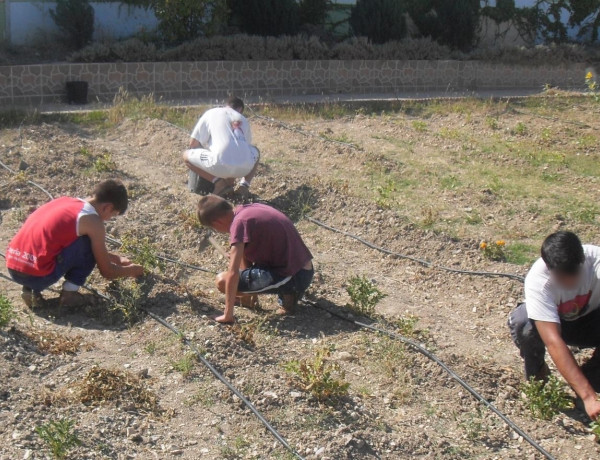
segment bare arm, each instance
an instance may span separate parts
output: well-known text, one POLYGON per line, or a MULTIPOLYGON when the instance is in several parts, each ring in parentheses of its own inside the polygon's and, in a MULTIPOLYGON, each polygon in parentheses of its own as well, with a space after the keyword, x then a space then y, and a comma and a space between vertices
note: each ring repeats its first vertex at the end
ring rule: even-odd
POLYGON ((234 305, 238 293, 239 277, 239 272, 244 256, 244 243, 237 243, 231 246, 228 271, 224 273, 223 278, 225 282, 225 310, 223 315, 216 318, 217 321, 222 322, 234 322, 234 305))
POLYGON ((194 138, 190 138, 189 147, 189 149, 194 149, 199 148, 201 147, 201 143, 196 139, 194 138))
POLYGON ((560 325, 552 322, 536 321, 535 325, 551 357, 561 374, 577 394, 583 401, 587 412, 591 419, 596 419, 600 414, 600 403, 593 388, 581 370, 567 345, 562 338, 560 332, 560 325))
POLYGON ((109 253, 106 247, 105 240, 105 228, 101 219, 95 215, 89 215, 81 218, 79 225, 80 235, 86 235, 90 238, 93 253, 99 270, 102 276, 108 279, 113 279, 121 277, 137 277, 143 275, 143 269, 140 265, 121 263, 116 260, 117 256, 109 253))

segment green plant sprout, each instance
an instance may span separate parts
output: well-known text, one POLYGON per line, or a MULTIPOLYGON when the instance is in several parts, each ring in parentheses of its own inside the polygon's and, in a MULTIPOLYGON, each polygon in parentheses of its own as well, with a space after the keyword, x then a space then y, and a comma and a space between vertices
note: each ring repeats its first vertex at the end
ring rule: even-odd
POLYGON ((35 428, 36 432, 47 445, 52 455, 56 459, 64 459, 72 448, 81 445, 81 441, 78 437, 77 433, 74 429, 75 421, 64 418, 56 421, 51 421, 35 428))
POLYGON ((346 290, 350 297, 352 303, 347 306, 354 312, 362 316, 370 317, 375 314, 375 307, 385 296, 376 286, 373 282, 369 280, 364 276, 353 276, 347 283, 346 290))

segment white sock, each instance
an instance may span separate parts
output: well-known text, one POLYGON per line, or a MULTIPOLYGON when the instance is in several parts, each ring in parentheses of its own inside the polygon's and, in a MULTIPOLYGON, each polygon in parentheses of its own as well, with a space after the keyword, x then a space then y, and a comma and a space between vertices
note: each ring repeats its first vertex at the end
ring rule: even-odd
POLYGON ((71 282, 66 280, 63 284, 62 289, 64 291, 71 292, 75 292, 79 291, 80 288, 81 287, 71 282))
POLYGON ((246 178, 242 178, 239 183, 240 186, 250 187, 250 182, 245 179, 246 178))

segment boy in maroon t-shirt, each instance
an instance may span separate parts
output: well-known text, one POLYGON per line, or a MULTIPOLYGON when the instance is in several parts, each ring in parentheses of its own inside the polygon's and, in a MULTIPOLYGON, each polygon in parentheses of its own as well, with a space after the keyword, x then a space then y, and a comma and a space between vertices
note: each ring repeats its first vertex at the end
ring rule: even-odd
POLYGON ((311 283, 314 273, 311 255, 291 220, 287 216, 271 207, 261 204, 249 204, 234 208, 229 202, 215 195, 209 195, 201 198, 198 204, 197 216, 201 224, 222 233, 230 233, 229 269, 219 274, 216 279, 218 289, 225 294, 225 313, 215 319, 221 323, 230 323, 234 321, 233 311, 236 298, 256 294, 278 294, 281 307, 279 313, 292 313, 297 303, 311 283))

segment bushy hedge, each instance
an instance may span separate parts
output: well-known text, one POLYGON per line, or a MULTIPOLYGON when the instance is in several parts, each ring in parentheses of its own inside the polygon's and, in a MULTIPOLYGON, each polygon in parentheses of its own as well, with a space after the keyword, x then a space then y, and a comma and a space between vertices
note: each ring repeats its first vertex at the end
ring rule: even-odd
POLYGON ((172 48, 159 48, 151 43, 146 43, 136 38, 118 42, 92 44, 72 54, 69 59, 72 62, 154 62, 177 61, 201 61, 286 60, 441 60, 449 59, 468 60, 481 60, 531 65, 554 64, 573 62, 600 61, 600 49, 571 44, 542 46, 530 48, 480 49, 467 53, 455 51, 428 38, 408 39, 377 45, 364 38, 354 38, 329 46, 316 37, 297 36, 267 37, 244 35, 235 35, 196 39, 172 48))
POLYGON ((169 49, 160 49, 151 43, 146 43, 136 38, 118 42, 93 44, 71 55, 70 62, 120 62, 184 61, 249 60, 325 60, 329 59, 348 60, 381 59, 449 59, 453 56, 451 50, 429 39, 405 40, 376 45, 363 38, 355 38, 330 46, 315 37, 296 36, 266 37, 247 35, 236 35, 232 36, 219 36, 208 38, 199 38, 169 49))

